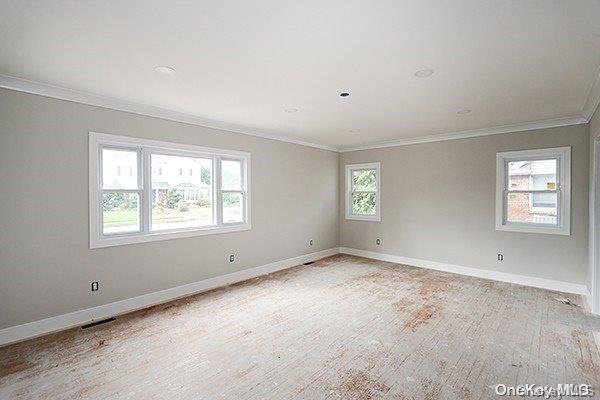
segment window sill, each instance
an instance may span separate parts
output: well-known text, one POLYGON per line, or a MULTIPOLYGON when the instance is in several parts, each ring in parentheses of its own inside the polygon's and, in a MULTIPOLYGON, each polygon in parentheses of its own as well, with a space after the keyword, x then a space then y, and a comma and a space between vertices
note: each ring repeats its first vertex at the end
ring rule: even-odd
POLYGON ((346 215, 345 218, 347 220, 356 220, 363 221, 380 222, 381 220, 380 216, 376 215, 375 216, 361 215, 346 215))
POLYGON ((146 234, 141 234, 137 233, 111 236, 99 238, 90 238, 90 249, 116 246, 157 241, 200 236, 250 230, 252 225, 248 223, 246 224, 235 224, 216 227, 183 230, 163 232, 157 232, 146 234))
POLYGON ((500 231, 530 233, 549 234, 570 236, 570 227, 548 227, 533 225, 504 224, 502 225, 496 225, 496 230, 500 231))

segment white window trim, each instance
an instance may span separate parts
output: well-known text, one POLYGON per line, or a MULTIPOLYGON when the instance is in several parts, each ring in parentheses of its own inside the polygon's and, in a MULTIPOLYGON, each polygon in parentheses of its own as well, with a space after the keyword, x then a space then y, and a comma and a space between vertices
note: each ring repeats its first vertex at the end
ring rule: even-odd
POLYGON ((372 221, 379 222, 381 221, 381 178, 381 162, 374 162, 373 163, 351 164, 345 166, 345 219, 350 220, 372 221), (363 169, 375 169, 377 178, 376 207, 376 213, 373 215, 355 214, 351 213, 352 207, 351 203, 352 199, 351 193, 352 189, 352 171, 357 170, 361 170, 363 169))
POLYGON ((100 133, 89 132, 89 205, 90 249, 171 239, 182 238, 247 230, 251 229, 251 211, 250 170, 251 154, 246 152, 219 149, 176 143, 144 139, 100 133), (150 188, 151 176, 150 156, 152 152, 163 154, 209 158, 213 159, 213 189, 213 207, 216 224, 211 226, 205 227, 177 229, 155 232, 150 231, 150 216, 151 192, 150 188), (102 235, 102 213, 100 209, 101 179, 101 150, 103 146, 136 150, 139 152, 138 163, 138 181, 141 187, 129 191, 140 193, 140 227, 141 231, 137 232, 108 235, 102 235), (242 164, 242 188, 245 193, 245 200, 243 204, 244 222, 239 223, 217 224, 222 220, 221 199, 220 158, 240 160, 242 164))
POLYGON ((566 235, 570 235, 571 168, 571 147, 561 147, 556 148, 516 151, 497 153, 496 162, 496 230, 506 231, 566 235), (507 189, 507 163, 511 161, 543 159, 558 158, 558 173, 557 177, 558 183, 557 199, 558 203, 557 216, 558 226, 548 226, 544 224, 507 222, 505 217, 506 213, 505 192, 507 189))

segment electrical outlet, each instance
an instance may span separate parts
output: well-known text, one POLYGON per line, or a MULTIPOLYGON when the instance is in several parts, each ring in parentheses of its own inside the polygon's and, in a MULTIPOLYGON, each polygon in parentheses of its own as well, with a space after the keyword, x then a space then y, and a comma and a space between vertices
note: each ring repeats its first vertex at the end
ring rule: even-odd
POLYGON ((99 282, 96 281, 91 283, 91 291, 98 291, 99 289, 99 282))
POLYGON ((501 262, 503 261, 504 257, 502 253, 498 253, 497 258, 498 261, 501 262))
POLYGON ((313 246, 313 239, 310 239, 309 242, 309 246, 313 246))
POLYGON ((381 239, 377 238, 376 240, 376 244, 379 245, 381 245, 381 239))
POLYGON ((232 253, 229 257, 229 261, 230 263, 235 261, 235 257, 232 253))

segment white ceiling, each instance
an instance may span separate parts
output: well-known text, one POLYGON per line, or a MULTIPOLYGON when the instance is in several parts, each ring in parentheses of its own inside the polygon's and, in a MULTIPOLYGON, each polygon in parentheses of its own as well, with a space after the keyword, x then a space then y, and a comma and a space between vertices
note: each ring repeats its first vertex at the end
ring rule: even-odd
POLYGON ((339 148, 395 140, 582 115, 600 68, 600 1, 596 0, 456 0, 452 1, 346 0, 163 1, 157 0, 101 1, 96 0, 54 1, 0 0, 0 74, 177 111, 242 130, 339 148), (154 66, 171 66, 178 72, 171 76, 155 73, 154 66), (430 78, 416 78, 414 72, 429 67, 436 70, 430 78), (347 99, 338 97, 343 90, 352 93, 347 99), (456 114, 461 109, 473 109, 468 115, 456 114), (298 108, 296 113, 283 112, 287 108, 298 108))

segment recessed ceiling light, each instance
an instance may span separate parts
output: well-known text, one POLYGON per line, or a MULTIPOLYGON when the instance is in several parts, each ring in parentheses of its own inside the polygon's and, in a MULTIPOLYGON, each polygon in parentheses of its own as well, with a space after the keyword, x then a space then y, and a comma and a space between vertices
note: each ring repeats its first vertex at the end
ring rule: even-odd
POLYGON ((343 92, 339 94, 341 95, 339 96, 344 97, 348 97, 350 95, 349 92, 343 92))
POLYGON ((456 113, 462 115, 467 114, 472 112, 472 110, 468 109, 462 109, 464 110, 460 110, 456 113))
POLYGON ((177 72, 172 67, 164 66, 158 66, 153 69, 157 72, 168 75, 173 75, 177 72))
POLYGON ((298 110, 298 108, 287 108, 283 110, 287 113, 296 113, 298 110))
POLYGON ((423 70, 416 71, 414 75, 417 77, 422 78, 428 77, 432 75, 434 73, 434 69, 421 69, 423 70))
POLYGON ((352 135, 356 135, 360 134, 360 129, 350 129, 349 132, 352 135))

